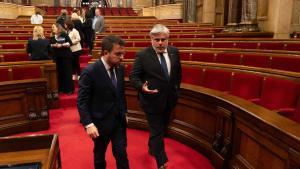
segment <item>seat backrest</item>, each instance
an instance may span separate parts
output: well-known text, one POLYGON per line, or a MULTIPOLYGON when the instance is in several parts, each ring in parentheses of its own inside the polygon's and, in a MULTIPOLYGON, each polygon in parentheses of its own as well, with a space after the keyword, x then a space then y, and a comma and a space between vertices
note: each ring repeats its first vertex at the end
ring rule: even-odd
POLYGON ((201 83, 203 69, 197 66, 182 66, 182 83, 186 83, 196 85, 200 85, 201 83))
POLYGON ((201 87, 202 86, 213 89, 223 91, 230 91, 231 82, 231 78, 232 72, 223 70, 213 69, 207 69, 207 68, 203 70, 203 79, 201 83, 201 87))
POLYGON ((277 57, 272 57, 271 64, 271 68, 275 69, 291 71, 300 72, 300 57, 294 56, 275 56, 277 57))
POLYGON ((270 56, 261 54, 243 54, 242 63, 242 65, 257 67, 270 68, 270 64, 271 60, 270 61, 270 56))
POLYGON ((236 42, 236 48, 245 49, 257 49, 258 47, 258 42, 236 42))
POLYGON ((4 62, 8 62, 23 61, 29 61, 29 57, 27 53, 5 53, 7 54, 3 54, 4 62))
POLYGON ((215 62, 215 60, 216 54, 212 52, 192 52, 191 61, 207 62, 215 62))
POLYGON ((248 73, 244 73, 236 72, 234 73, 233 74, 231 84, 231 89, 230 93, 237 96, 248 100, 251 99, 260 98, 261 92, 262 83, 263 77, 258 75, 248 73))
POLYGON ((12 70, 12 72, 13 80, 17 80, 32 79, 42 78, 42 71, 40 66, 14 66, 12 70))
POLYGON ((229 64, 240 65, 241 63, 241 54, 239 53, 218 53, 218 55, 216 57, 216 63, 222 63, 229 64))
POLYGON ((0 67, 0 82, 12 80, 10 78, 9 71, 10 73, 9 67, 0 67))
POLYGON ((261 42, 259 48, 260 49, 275 50, 284 50, 284 43, 282 42, 261 42))
POLYGON ((295 108, 296 106, 297 99, 299 95, 300 90, 299 89, 299 82, 297 82, 290 80, 271 77, 265 77, 263 81, 262 91, 261 100, 260 104, 265 107, 269 109, 274 110, 282 108, 295 108))

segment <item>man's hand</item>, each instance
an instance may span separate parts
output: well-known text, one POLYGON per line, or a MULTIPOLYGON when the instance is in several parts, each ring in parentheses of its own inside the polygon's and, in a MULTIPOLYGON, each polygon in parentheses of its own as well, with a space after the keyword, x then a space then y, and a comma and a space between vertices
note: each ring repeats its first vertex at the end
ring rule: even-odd
POLYGON ((152 90, 148 89, 148 81, 147 81, 143 84, 142 91, 143 92, 149 94, 153 94, 158 93, 158 90, 156 89, 152 90))
POLYGON ((97 127, 94 125, 92 125, 87 128, 86 129, 87 133, 89 136, 89 137, 93 139, 98 137, 99 135, 99 133, 97 127))

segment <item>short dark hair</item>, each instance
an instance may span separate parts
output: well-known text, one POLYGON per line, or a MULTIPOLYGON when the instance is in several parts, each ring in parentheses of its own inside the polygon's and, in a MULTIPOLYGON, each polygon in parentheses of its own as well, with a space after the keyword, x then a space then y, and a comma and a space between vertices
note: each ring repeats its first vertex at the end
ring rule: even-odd
POLYGON ((111 52, 113 49, 113 44, 119 44, 121 46, 125 46, 126 43, 121 37, 113 35, 108 35, 110 36, 105 36, 102 40, 102 52, 106 50, 109 52, 111 52))
POLYGON ((66 24, 68 29, 71 30, 73 30, 74 26, 74 24, 72 20, 69 19, 65 21, 65 25, 66 24))

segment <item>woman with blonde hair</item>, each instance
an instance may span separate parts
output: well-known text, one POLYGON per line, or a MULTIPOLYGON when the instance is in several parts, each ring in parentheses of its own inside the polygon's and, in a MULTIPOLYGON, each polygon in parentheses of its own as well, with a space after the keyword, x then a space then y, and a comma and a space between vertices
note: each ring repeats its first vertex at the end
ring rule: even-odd
POLYGON ((27 45, 27 52, 30 58, 30 60, 45 60, 50 59, 49 54, 50 51, 51 53, 51 49, 50 42, 45 38, 44 34, 44 30, 42 26, 35 26, 33 30, 33 35, 32 39, 29 39, 27 45))

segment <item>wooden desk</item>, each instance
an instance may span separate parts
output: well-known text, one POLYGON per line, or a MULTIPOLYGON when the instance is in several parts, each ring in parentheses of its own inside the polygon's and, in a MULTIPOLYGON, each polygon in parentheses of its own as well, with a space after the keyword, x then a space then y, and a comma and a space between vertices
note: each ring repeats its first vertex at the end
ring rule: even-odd
POLYGON ((41 169, 61 169, 61 163, 59 146, 58 139, 58 135, 31 135, 33 136, 17 137, 6 137, 0 138, 0 165, 12 164, 12 165, 16 164, 37 163, 41 163, 41 169))

